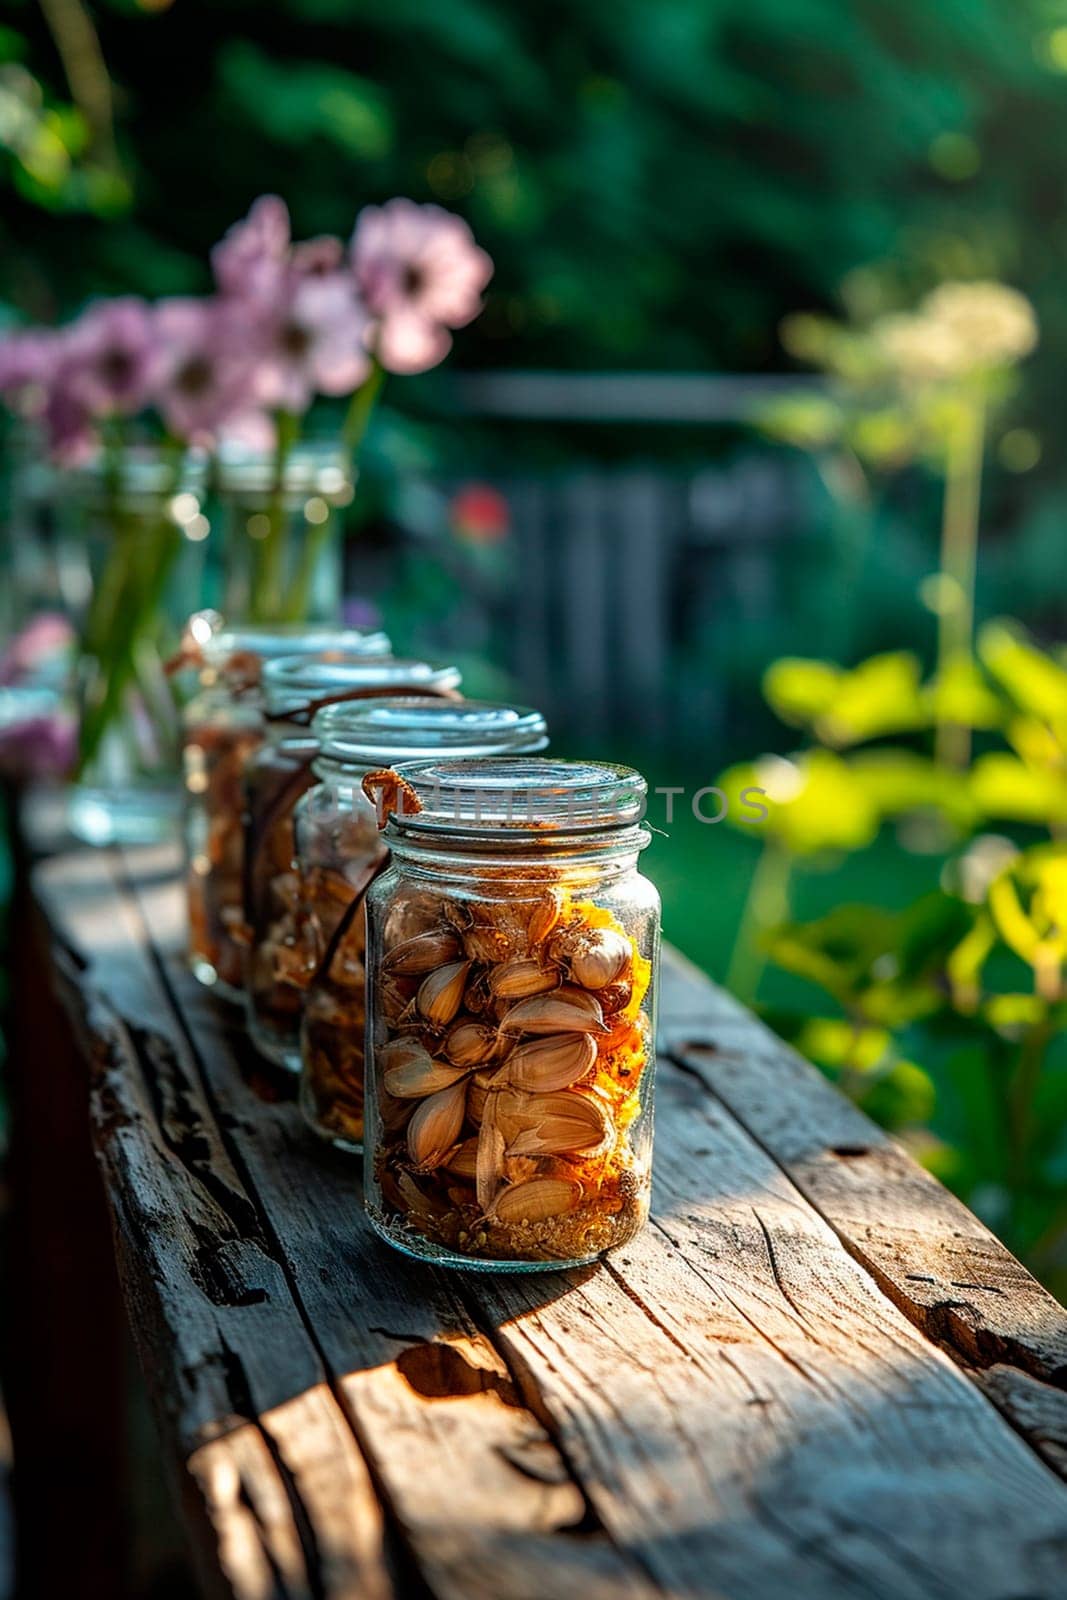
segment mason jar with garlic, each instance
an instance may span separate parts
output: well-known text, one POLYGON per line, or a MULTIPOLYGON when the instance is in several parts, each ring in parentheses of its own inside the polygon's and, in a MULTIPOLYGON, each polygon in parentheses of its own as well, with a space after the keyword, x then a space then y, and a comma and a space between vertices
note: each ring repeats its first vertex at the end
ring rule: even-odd
POLYGON ((283 656, 329 651, 379 657, 391 653, 385 633, 323 625, 265 625, 229 626, 215 613, 202 613, 190 619, 188 659, 196 663, 201 689, 183 713, 184 835, 189 926, 189 962, 195 977, 225 998, 240 1001, 244 952, 244 853, 242 785, 246 764, 266 735, 261 679, 265 661, 283 656))
POLYGON ((376 809, 361 786, 368 774, 399 761, 436 756, 444 766, 459 760, 542 750, 548 739, 542 714, 526 708, 480 701, 451 703, 410 698, 329 707, 317 715, 311 728, 320 750, 314 769, 319 782, 297 804, 294 821, 303 910, 316 964, 303 1001, 301 1103, 311 1129, 343 1150, 360 1152, 363 1138, 365 983, 367 975, 364 894, 387 860, 376 809))
POLYGON ((294 656, 268 662, 263 669, 264 739, 246 762, 244 773, 244 915, 248 941, 245 949, 244 984, 249 1032, 260 1053, 294 1073, 300 1068, 300 1024, 306 988, 314 972, 315 950, 295 848, 294 813, 300 798, 320 780, 315 765, 320 746, 312 725, 316 714, 330 705, 352 706, 409 695, 458 701, 461 674, 455 666, 402 658, 354 656, 339 652, 327 652, 312 656, 294 656))
POLYGON ((519 1271, 585 1263, 633 1237, 647 1216, 651 1165, 655 1008, 660 918, 658 894, 636 866, 650 835, 644 826, 645 780, 629 769, 535 758, 405 765, 367 781, 397 795, 383 836, 392 862, 368 892, 365 1183, 369 1219, 383 1238, 405 1253, 457 1267, 519 1271))

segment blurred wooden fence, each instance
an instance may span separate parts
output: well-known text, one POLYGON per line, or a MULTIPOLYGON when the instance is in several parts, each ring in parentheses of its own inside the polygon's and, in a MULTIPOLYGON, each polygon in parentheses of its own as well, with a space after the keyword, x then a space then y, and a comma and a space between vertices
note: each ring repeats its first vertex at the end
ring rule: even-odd
MULTIPOLYGON (((766 400, 808 385, 781 378, 656 374, 503 373, 458 375, 443 398, 453 421, 456 411, 495 425, 503 454, 527 455, 528 439, 511 433, 513 424, 547 426, 558 458, 561 438, 573 449, 573 466, 512 474, 478 471, 477 484, 500 493, 508 506, 508 536, 501 568, 447 533, 449 502, 472 481, 437 475, 411 492, 399 518, 416 564, 437 563, 451 578, 450 593, 427 626, 426 607, 414 606, 404 645, 430 651, 488 655, 509 673, 521 698, 544 709, 556 734, 590 744, 674 745, 692 735, 723 737, 732 706, 731 677, 752 686, 773 642, 755 666, 739 662, 776 638, 776 623, 790 603, 781 552, 811 535, 801 502, 810 503, 810 475, 800 460, 759 443, 754 433, 725 456, 723 428, 745 424, 766 400), (640 466, 620 468, 595 460, 581 424, 611 427, 615 443, 626 442, 629 425, 640 466), (687 429, 686 460, 701 459, 700 440, 707 438, 706 465, 685 466, 669 455, 658 465, 657 450, 670 429, 687 429)), ((383 579, 390 569, 389 551, 382 546, 378 570, 383 579)), ((360 577, 376 586, 364 553, 360 577)))

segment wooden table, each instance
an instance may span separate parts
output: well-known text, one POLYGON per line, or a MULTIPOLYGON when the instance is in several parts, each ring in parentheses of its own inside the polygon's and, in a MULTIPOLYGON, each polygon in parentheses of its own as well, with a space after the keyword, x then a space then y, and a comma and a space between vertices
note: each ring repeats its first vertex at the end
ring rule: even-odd
POLYGON ((952 1600, 1030 1600, 1067 1594, 1067 1314, 963 1207, 759 1023, 674 954, 664 969, 653 1220, 639 1239, 594 1269, 514 1278, 440 1273, 409 1261, 377 1242, 360 1214, 359 1166, 305 1134, 288 1083, 268 1074, 247 1047, 238 1016, 203 991, 182 967, 183 910, 173 851, 61 854, 37 868, 34 891, 42 937, 90 1066, 92 1141, 111 1213, 122 1291, 205 1593, 241 1596, 554 1600, 697 1595, 742 1600, 952 1600))

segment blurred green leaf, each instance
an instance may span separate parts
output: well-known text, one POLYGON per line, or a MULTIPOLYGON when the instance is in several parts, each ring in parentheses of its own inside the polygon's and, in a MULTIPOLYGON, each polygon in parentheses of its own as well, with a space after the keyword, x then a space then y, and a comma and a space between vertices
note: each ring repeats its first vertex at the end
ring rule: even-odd
POLYGON ((895 652, 874 656, 849 671, 826 662, 786 658, 771 665, 764 677, 764 692, 770 704, 787 721, 811 725, 819 738, 831 746, 842 747, 870 739, 923 727, 929 721, 919 693, 920 671, 918 660, 908 652, 895 652))
POLYGON ((1067 728, 1067 670, 1024 638, 1016 628, 1002 622, 988 625, 981 630, 978 643, 979 654, 986 668, 1011 696, 1021 709, 1050 724, 1067 728))
MULTIPOLYGON (((270 139, 299 146, 312 137, 324 139, 350 155, 366 161, 378 161, 388 153, 394 140, 393 122, 385 93, 370 81, 344 69, 320 63, 275 62, 250 42, 232 42, 220 55, 218 68, 222 81, 245 116, 258 125, 270 139)), ((357 209, 359 197, 353 196, 352 213, 357 209)))
POLYGON ((975 806, 985 817, 1052 826, 1067 824, 1067 787, 1061 774, 1029 765, 1006 752, 990 752, 976 759, 970 777, 970 793, 975 806))

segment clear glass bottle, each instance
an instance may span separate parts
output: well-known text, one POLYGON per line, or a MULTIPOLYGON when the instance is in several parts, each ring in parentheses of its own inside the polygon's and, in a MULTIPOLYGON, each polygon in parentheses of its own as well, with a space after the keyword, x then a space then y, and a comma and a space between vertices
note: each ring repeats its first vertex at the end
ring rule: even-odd
POLYGON ((633 1237, 647 1217, 651 1164, 655 1015, 660 916, 658 892, 636 867, 650 834, 641 824, 647 786, 629 769, 585 763, 509 759, 400 767, 422 807, 415 815, 392 814, 384 834, 392 862, 368 896, 365 1178, 368 1215, 381 1237, 408 1254, 458 1267, 517 1271, 586 1263, 633 1237))
POLYGON ((214 628, 208 620, 195 617, 193 635, 199 651, 201 691, 184 710, 183 721, 183 761, 185 796, 185 837, 189 922, 189 960, 195 977, 229 999, 240 999, 243 957, 243 875, 242 780, 245 764, 265 736, 261 683, 263 664, 274 657, 332 650, 348 654, 389 655, 389 641, 383 633, 322 626, 245 626, 214 628))
POLYGON ((356 658, 330 654, 326 657, 289 657, 266 663, 262 676, 266 737, 246 763, 244 775, 245 869, 244 912, 249 941, 245 954, 244 984, 250 1036, 262 1054, 292 1071, 300 1070, 300 1024, 306 987, 314 968, 314 950, 302 904, 299 869, 295 856, 293 812, 301 796, 319 781, 313 765, 320 745, 310 725, 315 714, 331 703, 364 706, 380 698, 410 695, 456 699, 461 673, 453 666, 390 657, 356 658))
POLYGON ((315 718, 314 731, 322 745, 315 769, 323 781, 297 804, 295 828, 302 889, 315 955, 315 969, 305 1000, 301 1047, 302 1060, 301 1103, 311 1128, 340 1147, 357 1153, 362 1149, 365 944, 365 918, 362 896, 387 857, 375 809, 362 790, 363 776, 399 761, 435 756, 443 762, 538 751, 548 743, 542 714, 526 708, 475 701, 447 704, 408 699, 367 705, 330 707, 315 718))

